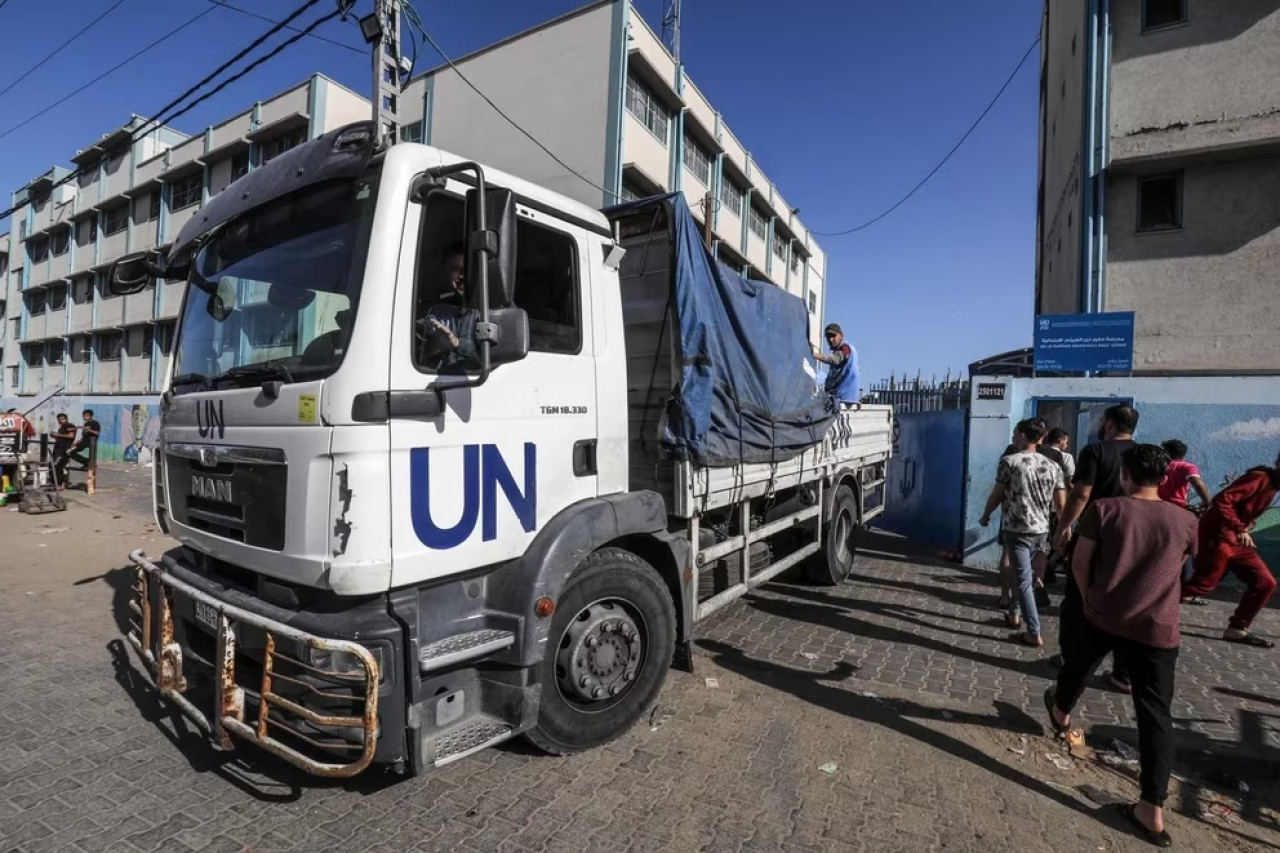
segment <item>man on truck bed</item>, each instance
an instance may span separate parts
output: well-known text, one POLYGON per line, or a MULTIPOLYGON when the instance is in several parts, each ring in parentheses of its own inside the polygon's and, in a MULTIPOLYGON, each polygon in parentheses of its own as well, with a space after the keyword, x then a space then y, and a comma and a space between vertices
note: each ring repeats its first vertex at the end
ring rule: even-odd
POLYGON ((814 346, 814 358, 829 365, 824 388, 826 393, 835 399, 837 403, 856 407, 860 405, 858 360, 856 350, 845 341, 841 327, 834 322, 826 327, 824 335, 832 352, 824 354, 814 346))

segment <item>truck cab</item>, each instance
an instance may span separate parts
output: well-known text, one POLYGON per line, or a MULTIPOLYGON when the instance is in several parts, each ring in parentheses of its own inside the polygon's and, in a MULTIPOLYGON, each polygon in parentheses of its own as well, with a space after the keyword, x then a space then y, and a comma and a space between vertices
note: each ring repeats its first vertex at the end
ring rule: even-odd
MULTIPOLYGON (((699 614, 694 552, 707 535, 673 514, 662 494, 629 486, 628 344, 618 270, 624 252, 606 215, 534 185, 421 144, 378 145, 371 122, 327 133, 247 174, 205 206, 161 257, 135 256, 119 261, 109 275, 115 292, 130 292, 157 275, 188 280, 162 403, 154 482, 157 523, 182 546, 154 560, 138 552, 136 627, 130 638, 165 698, 202 726, 222 749, 247 740, 315 774, 349 777, 376 763, 414 774, 519 734, 561 755, 594 746, 624 731, 656 696, 677 647, 686 647, 699 614)), ((820 531, 830 500, 806 516, 820 531)))

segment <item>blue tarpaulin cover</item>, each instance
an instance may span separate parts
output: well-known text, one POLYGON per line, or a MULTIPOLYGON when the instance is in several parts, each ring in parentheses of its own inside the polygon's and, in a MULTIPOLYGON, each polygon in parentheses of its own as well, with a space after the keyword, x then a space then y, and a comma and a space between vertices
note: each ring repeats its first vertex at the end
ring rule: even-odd
POLYGON ((676 193, 612 207, 604 211, 611 219, 645 211, 657 205, 666 206, 674 256, 671 299, 681 358, 681 381, 668 398, 662 443, 674 457, 713 467, 746 463, 777 462, 790 458, 819 442, 834 419, 834 403, 819 389, 808 334, 809 313, 803 300, 774 285, 741 276, 713 258, 681 193, 676 193))

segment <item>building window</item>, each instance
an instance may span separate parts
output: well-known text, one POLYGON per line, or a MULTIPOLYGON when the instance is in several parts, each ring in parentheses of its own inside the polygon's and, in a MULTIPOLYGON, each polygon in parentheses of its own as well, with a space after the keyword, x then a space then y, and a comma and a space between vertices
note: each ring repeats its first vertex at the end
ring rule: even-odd
POLYGON ((123 337, 122 331, 98 333, 96 341, 97 356, 99 361, 116 361, 120 359, 123 337))
POLYGON ((620 196, 621 201, 626 202, 631 202, 648 197, 649 193, 645 192, 634 184, 624 180, 622 184, 620 196))
POLYGON ((798 274, 800 271, 801 258, 798 252, 793 252, 791 258, 791 270, 793 274, 798 274))
POLYGON ((59 229, 53 234, 51 242, 51 251, 54 256, 60 256, 64 255, 69 251, 71 234, 71 229, 68 227, 59 229))
POLYGON ((736 216, 741 217, 744 195, 744 191, 728 177, 724 177, 721 181, 719 196, 723 205, 736 216))
POLYGON ((27 241, 27 250, 29 259, 33 264, 42 262, 46 260, 49 252, 49 243, 47 238, 41 237, 39 238, 33 238, 27 241))
POLYGON ((249 170, 249 156, 248 151, 233 155, 231 162, 231 181, 233 182, 248 174, 249 170))
POLYGON ((171 210, 177 211, 200 203, 203 189, 203 173, 195 173, 189 176, 175 181, 172 186, 171 201, 171 210))
POLYGON ((103 218, 102 232, 105 237, 124 231, 128 224, 129 214, 127 203, 105 211, 103 218))
POLYGON ((156 331, 159 341, 159 348, 162 356, 167 356, 171 353, 176 325, 175 321, 156 324, 156 331))
POLYGON ((767 224, 763 215, 753 205, 749 207, 748 223, 750 231, 758 237, 763 240, 767 238, 767 224))
POLYGON ((74 303, 78 305, 89 304, 92 300, 92 278, 79 278, 74 281, 72 288, 72 298, 74 303))
POLYGON ((401 142, 419 143, 423 142, 423 121, 418 121, 403 126, 401 129, 401 142))
POLYGON ((787 252, 788 244, 786 239, 781 235, 775 233, 773 240, 773 248, 774 254, 785 261, 787 257, 787 252))
POLYGON ((42 290, 36 290, 25 295, 24 298, 26 303, 27 311, 29 316, 39 316, 45 313, 46 307, 46 293, 42 290))
POLYGON ((141 358, 149 360, 152 356, 152 352, 154 345, 154 331, 152 327, 148 326, 143 328, 142 333, 142 343, 141 358))
POLYGON ((809 312, 812 314, 816 314, 817 308, 817 300, 816 295, 813 291, 808 294, 808 302, 809 312))
POLYGON ((63 310, 66 306, 67 297, 67 293, 65 285, 56 285, 48 288, 47 295, 47 300, 48 310, 53 311, 63 310))
POLYGON ((305 138, 305 131, 297 130, 263 143, 261 149, 260 162, 264 164, 285 152, 301 144, 305 138))
POLYGON ((63 340, 57 339, 49 342, 47 346, 46 360, 46 364, 53 366, 62 365, 64 360, 65 344, 63 340))
POLYGON ((42 366, 44 357, 44 347, 39 344, 28 344, 21 348, 24 363, 29 368, 36 368, 42 366))
POLYGON ((8 385, 10 392, 15 392, 18 390, 20 371, 19 366, 14 366, 9 369, 9 385, 8 385))
POLYGON ((704 186, 710 186, 711 180, 711 165, 708 151, 688 134, 684 135, 683 164, 704 186))
POLYGON ((626 101, 627 110, 665 145, 667 140, 669 116, 666 107, 658 101, 648 88, 633 76, 628 75, 626 101))
POLYGON ((89 242, 92 243, 96 241, 98 236, 98 214, 95 212, 89 216, 89 242))
POLYGON ((1148 32, 1182 24, 1187 22, 1187 5, 1186 0, 1142 0, 1142 32, 1148 32))
POLYGON ((1182 225, 1182 174, 1141 177, 1138 182, 1138 211, 1137 232, 1156 232, 1180 229, 1182 225))

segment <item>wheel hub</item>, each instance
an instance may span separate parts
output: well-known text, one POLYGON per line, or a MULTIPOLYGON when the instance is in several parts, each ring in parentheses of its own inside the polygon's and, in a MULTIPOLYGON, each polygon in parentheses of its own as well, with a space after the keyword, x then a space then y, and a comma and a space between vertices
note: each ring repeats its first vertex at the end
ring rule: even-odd
POLYGON ((634 618, 618 603, 606 601, 592 604, 579 613, 566 629, 557 653, 557 675, 562 690, 568 696, 580 701, 598 701, 617 696, 633 683, 643 656, 643 645, 641 633, 634 618))

